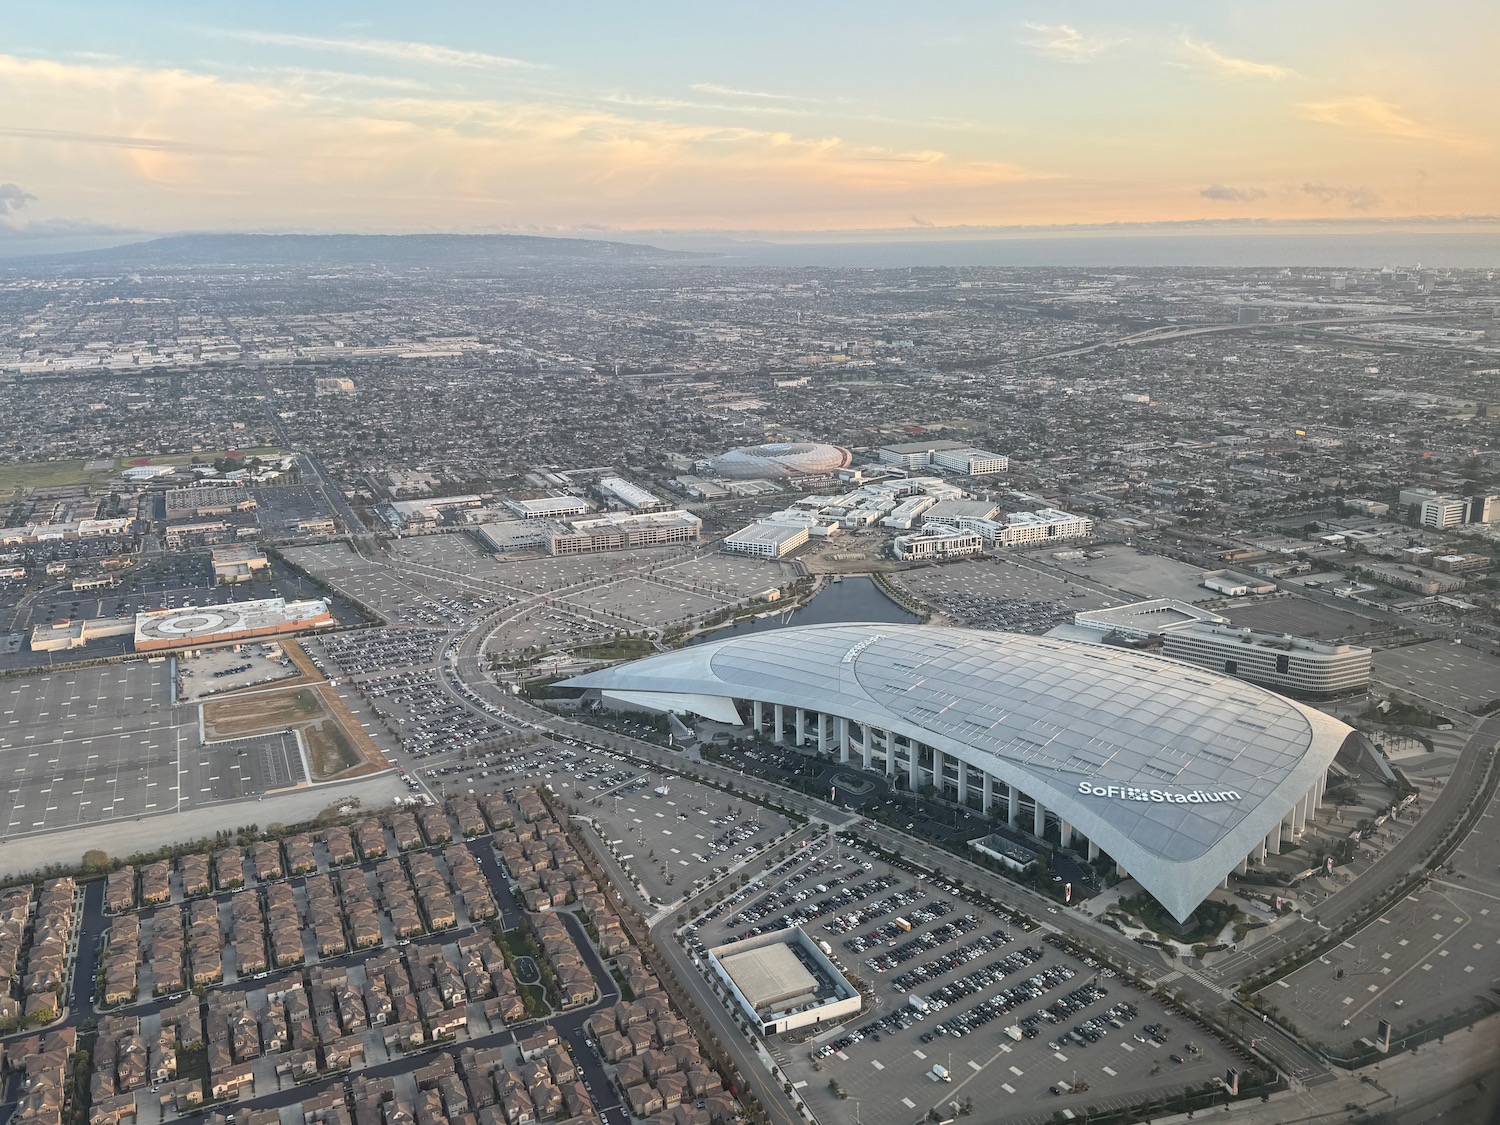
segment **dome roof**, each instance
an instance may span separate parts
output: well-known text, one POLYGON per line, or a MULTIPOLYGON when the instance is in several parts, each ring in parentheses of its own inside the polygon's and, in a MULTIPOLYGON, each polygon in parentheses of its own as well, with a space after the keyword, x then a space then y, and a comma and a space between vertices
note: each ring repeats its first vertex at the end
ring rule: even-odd
POLYGON ((827 474, 850 463, 852 456, 848 449, 836 445, 820 443, 769 443, 761 445, 736 448, 713 459, 711 463, 714 472, 723 477, 734 479, 774 479, 798 476, 827 474))
POLYGON ((1327 715, 1250 684, 1159 656, 1054 638, 919 625, 868 624, 793 627, 710 642, 576 677, 561 686, 729 700, 752 699, 834 714, 918 740, 1034 795, 1114 856, 1179 919, 1184 918, 1316 782, 1353 730, 1327 715))

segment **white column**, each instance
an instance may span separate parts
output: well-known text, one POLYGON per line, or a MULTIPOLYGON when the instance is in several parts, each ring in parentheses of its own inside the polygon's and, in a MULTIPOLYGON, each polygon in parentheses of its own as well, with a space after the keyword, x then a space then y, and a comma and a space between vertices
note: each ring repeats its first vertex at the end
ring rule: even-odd
POLYGON ((908 789, 915 794, 919 790, 921 781, 920 760, 920 746, 915 742, 909 744, 908 789))
POLYGON ((867 725, 863 725, 862 729, 864 737, 862 754, 863 760, 862 764, 865 770, 873 770, 873 729, 867 725))
POLYGON ((1249 864, 1249 857, 1247 856, 1242 859, 1235 869, 1238 874, 1243 875, 1247 873, 1249 864))
POLYGON ((1306 792, 1293 808, 1293 827, 1294 837, 1299 836, 1304 832, 1306 824, 1306 816, 1311 794, 1306 792))
POLYGON ((830 743, 831 733, 827 716, 817 712, 815 721, 817 733, 818 749, 820 756, 830 754, 830 743))
POLYGON ((752 703, 752 724, 754 732, 758 735, 763 728, 763 706, 761 700, 754 700, 752 703))
POLYGON ((932 752, 932 783, 939 798, 943 797, 945 790, 944 776, 946 768, 944 756, 940 751, 934 748, 932 752))
POLYGON ((1034 803, 1033 834, 1040 839, 1044 834, 1045 824, 1045 809, 1039 799, 1033 798, 1034 803))
POLYGON ((1262 841, 1255 850, 1253 857, 1256 862, 1263 862, 1267 855, 1267 845, 1266 841, 1262 841))
POLYGON ((784 709, 782 704, 778 703, 773 706, 773 736, 772 741, 776 744, 783 744, 784 709))
MULTIPOLYGON (((892 737, 889 731, 879 731, 885 747, 885 773, 888 778, 894 779, 896 767, 895 755, 892 737)), ((873 743, 873 732, 870 741, 873 743)), ((866 728, 872 730, 874 728, 866 728)))
POLYGON ((1266 855, 1280 855, 1281 827, 1279 823, 1266 837, 1263 846, 1266 855))
POLYGON ((982 773, 982 811, 985 816, 990 816, 993 799, 993 791, 994 781, 993 777, 987 770, 982 773))
POLYGON ((1097 844, 1090 838, 1087 847, 1087 859, 1091 862, 1097 860, 1100 854, 1100 850, 1097 844))
POLYGON ((798 707, 794 709, 794 746, 801 747, 805 744, 806 732, 806 714, 803 708, 798 707))
POLYGON ((1020 813, 1019 791, 1014 783, 1009 783, 1008 788, 1008 802, 1007 821, 1010 826, 1014 827, 1018 824, 1020 813))
POLYGON ((962 760, 957 760, 957 799, 959 804, 967 807, 969 785, 968 770, 968 764, 962 760))
POLYGON ((1073 831, 1072 826, 1065 820, 1060 820, 1060 847, 1067 849, 1071 848, 1073 831))
POLYGON ((837 736, 840 762, 848 763, 850 759, 849 730, 849 720, 845 717, 838 717, 837 722, 837 736))

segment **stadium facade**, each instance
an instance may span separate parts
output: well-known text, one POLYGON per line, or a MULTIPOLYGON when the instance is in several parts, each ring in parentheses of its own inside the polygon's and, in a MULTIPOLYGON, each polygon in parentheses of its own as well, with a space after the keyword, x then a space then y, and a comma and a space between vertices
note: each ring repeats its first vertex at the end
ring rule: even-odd
POLYGON ((1263 688, 1163 657, 1059 639, 921 625, 847 624, 788 628, 705 643, 573 678, 559 686, 595 691, 608 705, 684 713, 747 727, 771 739, 883 774, 914 792, 927 787, 1041 837, 1049 835, 1095 859, 1104 852, 1182 921, 1216 888, 1300 836, 1321 805, 1328 769, 1344 743, 1358 734, 1342 722, 1263 688))

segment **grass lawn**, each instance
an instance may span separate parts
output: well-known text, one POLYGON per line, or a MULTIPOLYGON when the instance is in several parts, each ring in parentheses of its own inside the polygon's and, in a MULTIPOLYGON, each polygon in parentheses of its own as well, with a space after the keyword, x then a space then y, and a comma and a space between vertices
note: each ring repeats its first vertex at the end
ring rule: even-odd
POLYGON ((81 484, 102 485, 110 476, 106 471, 85 469, 88 462, 81 460, 68 460, 0 465, 0 500, 16 499, 25 489, 56 487, 81 484))
POLYGON ((576 656, 588 659, 636 659, 653 653, 656 649, 648 639, 636 637, 622 637, 603 643, 581 647, 573 651, 576 656))
MULTIPOLYGON (((114 458, 112 470, 90 470, 85 467, 92 462, 84 460, 69 460, 7 464, 0 465, 0 502, 15 500, 26 488, 43 488, 87 484, 96 488, 103 488, 125 468, 137 465, 159 465, 176 467, 192 463, 195 456, 201 463, 210 465, 217 459, 226 455, 226 450, 211 450, 195 453, 191 452, 114 458)), ((240 458, 286 456, 288 452, 275 447, 251 447, 236 451, 240 458)))
POLYGON ((330 720, 304 731, 310 763, 315 780, 326 780, 360 764, 362 759, 338 725, 330 720))

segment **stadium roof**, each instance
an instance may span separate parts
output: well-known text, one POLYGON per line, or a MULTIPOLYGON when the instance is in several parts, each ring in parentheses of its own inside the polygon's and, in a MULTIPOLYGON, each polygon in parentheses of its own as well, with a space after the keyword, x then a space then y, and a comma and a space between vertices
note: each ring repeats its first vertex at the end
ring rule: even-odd
POLYGON ((849 464, 853 454, 842 446, 820 443, 769 443, 761 445, 732 449, 711 460, 713 472, 730 479, 759 479, 828 474, 849 464))
POLYGON ((1254 685, 1161 657, 1052 638, 917 625, 861 624, 795 627, 706 643, 566 680, 559 686, 626 692, 759 700, 837 715, 907 736, 988 772, 1034 796, 1109 853, 1178 918, 1185 918, 1315 784, 1353 730, 1335 719, 1254 685))

